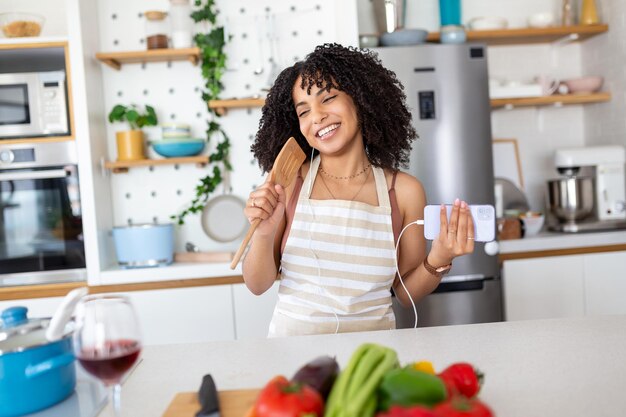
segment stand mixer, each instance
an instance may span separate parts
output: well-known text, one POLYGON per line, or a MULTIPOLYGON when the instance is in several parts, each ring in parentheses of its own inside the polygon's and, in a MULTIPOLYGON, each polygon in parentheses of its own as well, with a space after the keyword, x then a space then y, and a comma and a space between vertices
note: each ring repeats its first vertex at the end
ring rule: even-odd
POLYGON ((623 146, 600 146, 594 147, 560 149, 555 152, 555 165, 558 171, 563 177, 548 181, 548 215, 547 224, 550 229, 563 232, 577 232, 607 230, 626 228, 626 181, 625 172, 626 152, 623 146))

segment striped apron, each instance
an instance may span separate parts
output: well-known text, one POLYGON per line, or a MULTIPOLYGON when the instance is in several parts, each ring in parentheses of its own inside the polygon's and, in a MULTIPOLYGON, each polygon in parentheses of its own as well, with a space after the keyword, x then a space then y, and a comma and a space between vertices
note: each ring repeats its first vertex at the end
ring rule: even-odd
POLYGON ((311 171, 315 175, 307 175, 298 199, 293 221, 281 260, 280 283, 277 302, 269 329, 269 337, 390 329, 395 329, 395 318, 392 308, 390 291, 395 275, 395 248, 391 217, 391 208, 384 171, 372 165, 379 205, 373 206, 361 202, 342 200, 310 200, 311 181, 316 178, 320 161, 319 156, 312 163, 311 171))

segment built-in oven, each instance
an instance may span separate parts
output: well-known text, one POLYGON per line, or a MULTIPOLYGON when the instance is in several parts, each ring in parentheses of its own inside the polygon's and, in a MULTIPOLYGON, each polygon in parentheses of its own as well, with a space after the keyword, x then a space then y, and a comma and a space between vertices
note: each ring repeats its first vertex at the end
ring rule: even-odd
POLYGON ((0 74, 0 139, 31 138, 51 136, 70 136, 70 129, 65 82, 65 71, 44 71, 40 72, 24 72, 0 74))
POLYGON ((0 142, 0 285, 22 285, 40 283, 83 280, 86 276, 86 267, 76 153, 72 141, 4 146, 0 142))

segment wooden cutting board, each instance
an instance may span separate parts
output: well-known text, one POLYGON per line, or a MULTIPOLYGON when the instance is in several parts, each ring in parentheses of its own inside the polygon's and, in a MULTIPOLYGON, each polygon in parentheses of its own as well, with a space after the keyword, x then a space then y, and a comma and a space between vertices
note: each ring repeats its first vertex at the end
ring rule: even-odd
MULTIPOLYGON (((249 389, 245 390, 233 390, 219 391, 220 412, 221 417, 245 417, 247 413, 254 403, 260 390, 258 389, 249 389)), ((200 408, 197 396, 197 392, 185 392, 176 394, 174 398, 163 415, 162 417, 194 417, 196 413, 200 408)))

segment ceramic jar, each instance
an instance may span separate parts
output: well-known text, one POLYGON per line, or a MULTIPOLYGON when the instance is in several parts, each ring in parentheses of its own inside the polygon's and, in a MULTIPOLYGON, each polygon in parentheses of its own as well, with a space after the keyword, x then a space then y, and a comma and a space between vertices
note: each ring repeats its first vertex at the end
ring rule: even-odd
POLYGON ((591 25, 598 24, 599 20, 595 0, 583 0, 580 18, 580 25, 591 25))

